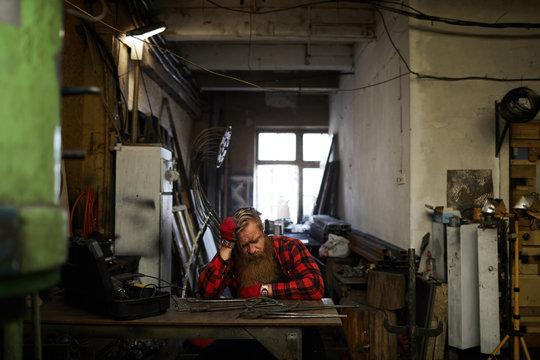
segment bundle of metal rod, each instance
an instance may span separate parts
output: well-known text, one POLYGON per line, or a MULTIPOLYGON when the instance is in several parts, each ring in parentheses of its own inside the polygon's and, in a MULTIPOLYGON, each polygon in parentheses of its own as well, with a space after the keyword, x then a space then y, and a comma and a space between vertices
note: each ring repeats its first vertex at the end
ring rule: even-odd
POLYGON ((351 231, 351 225, 345 221, 334 218, 328 215, 313 215, 313 222, 310 227, 309 234, 315 239, 324 242, 328 240, 328 234, 330 233, 346 237, 351 231))
POLYGON ((209 216, 208 227, 212 234, 217 248, 218 247, 220 218, 211 202, 208 199, 200 180, 202 171, 218 168, 222 165, 228 148, 232 131, 230 125, 228 128, 220 127, 213 127, 203 130, 194 140, 190 157, 190 170, 194 202, 195 214, 199 225, 209 216))
POLYGON ((351 231, 351 225, 343 220, 337 219, 331 216, 327 215, 313 215, 314 223, 325 228, 325 229, 331 233, 347 233, 351 231))

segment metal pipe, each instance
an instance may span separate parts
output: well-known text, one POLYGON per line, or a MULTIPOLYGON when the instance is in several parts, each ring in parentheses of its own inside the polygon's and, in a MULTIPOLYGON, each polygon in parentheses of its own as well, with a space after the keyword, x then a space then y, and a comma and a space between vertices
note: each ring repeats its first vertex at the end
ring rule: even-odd
POLYGON ((134 60, 135 69, 134 70, 134 81, 132 113, 132 128, 131 143, 137 143, 138 123, 138 100, 139 88, 140 66, 140 60, 134 60))
POLYGON ((411 247, 408 251, 408 264, 409 268, 408 285, 408 301, 409 323, 408 331, 411 360, 418 360, 417 346, 417 342, 416 335, 417 337, 416 318, 416 264, 415 249, 411 247))

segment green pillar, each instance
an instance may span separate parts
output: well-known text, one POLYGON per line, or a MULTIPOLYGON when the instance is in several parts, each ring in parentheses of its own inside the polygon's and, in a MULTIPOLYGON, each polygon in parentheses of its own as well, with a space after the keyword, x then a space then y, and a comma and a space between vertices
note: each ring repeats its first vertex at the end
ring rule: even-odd
MULTIPOLYGON (((66 258, 68 225, 67 212, 58 205, 60 178, 60 90, 63 2, 59 0, 2 0, 2 13, 0 17, 0 88, 2 92, 0 99, 0 172, 3 176, 0 186, 0 308, 16 299, 23 299, 27 295, 52 286, 59 280, 59 270, 66 258)), ((4 359, 22 359, 22 313, 16 319, 4 323, 4 359)))

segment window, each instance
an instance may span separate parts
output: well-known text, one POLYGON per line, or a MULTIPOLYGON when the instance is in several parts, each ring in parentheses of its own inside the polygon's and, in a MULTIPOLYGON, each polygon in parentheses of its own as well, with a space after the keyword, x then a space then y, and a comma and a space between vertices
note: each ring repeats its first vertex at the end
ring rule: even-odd
POLYGON ((289 218, 294 222, 301 222, 304 217, 311 215, 319 190, 324 169, 320 167, 326 160, 331 141, 326 129, 297 129, 293 130, 258 130, 256 142, 256 163, 254 187, 255 197, 255 206, 262 214, 261 218, 271 220, 285 218, 289 218))

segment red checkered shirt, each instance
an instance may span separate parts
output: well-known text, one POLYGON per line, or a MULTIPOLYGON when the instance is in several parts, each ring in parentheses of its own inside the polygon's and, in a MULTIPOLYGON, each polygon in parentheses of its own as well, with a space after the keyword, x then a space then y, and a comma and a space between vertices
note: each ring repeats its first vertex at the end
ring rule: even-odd
MULTIPOLYGON (((274 256, 288 281, 272 283, 273 297, 283 299, 321 299, 324 293, 324 283, 319 269, 308 250, 298 239, 281 236, 269 236, 274 248, 274 256)), ((218 252, 201 273, 198 284, 198 289, 201 296, 207 299, 218 298, 227 286, 231 287, 231 292, 235 294, 239 286, 239 276, 233 257, 226 261, 222 259, 218 252)))

